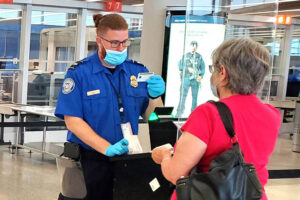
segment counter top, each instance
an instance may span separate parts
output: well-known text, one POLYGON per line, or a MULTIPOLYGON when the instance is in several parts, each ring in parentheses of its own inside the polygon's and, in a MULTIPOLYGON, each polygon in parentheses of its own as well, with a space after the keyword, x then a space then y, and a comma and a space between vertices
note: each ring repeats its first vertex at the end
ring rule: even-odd
POLYGON ((0 104, 0 114, 14 115, 15 113, 15 111, 19 111, 33 114, 45 116, 51 117, 55 117, 54 113, 55 111, 55 107, 53 106, 41 106, 33 105, 15 104, 0 104))
POLYGON ((283 101, 269 101, 268 103, 273 106, 277 108, 288 108, 295 109, 296 107, 296 101, 292 101, 287 100, 283 101))

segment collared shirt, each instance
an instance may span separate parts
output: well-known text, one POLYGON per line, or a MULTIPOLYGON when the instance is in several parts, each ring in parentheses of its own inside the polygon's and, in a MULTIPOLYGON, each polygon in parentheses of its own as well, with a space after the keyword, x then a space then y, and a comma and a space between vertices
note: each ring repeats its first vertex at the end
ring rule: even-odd
MULTIPOLYGON (((140 72, 148 72, 147 68, 128 59, 125 62, 118 66, 113 74, 105 67, 101 64, 97 51, 94 54, 84 59, 81 64, 72 69, 68 70, 59 93, 55 114, 59 118, 64 119, 64 115, 78 117, 84 120, 97 134, 113 144, 117 142, 123 138, 120 123, 126 122, 130 122, 132 128, 133 134, 138 134, 138 124, 139 116, 143 114, 148 106, 149 100, 146 82, 136 82, 136 78, 140 72), (118 96, 117 91, 120 95, 122 100, 124 111, 124 117, 123 122, 121 120, 119 109, 118 96)), ((67 140, 81 145, 86 148, 90 149, 92 148, 85 144, 78 138, 72 132, 68 131, 67 140)))

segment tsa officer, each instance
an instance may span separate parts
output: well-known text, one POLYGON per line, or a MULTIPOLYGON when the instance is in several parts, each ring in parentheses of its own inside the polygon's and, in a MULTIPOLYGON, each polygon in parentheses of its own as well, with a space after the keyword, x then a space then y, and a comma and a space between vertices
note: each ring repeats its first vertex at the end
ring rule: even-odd
POLYGON ((137 82, 138 73, 143 72, 148 72, 146 67, 127 58, 127 47, 131 44, 128 35, 128 25, 122 16, 115 14, 102 15, 98 14, 93 16, 97 33, 96 40, 98 49, 95 53, 72 66, 68 70, 59 95, 55 115, 60 118, 64 119, 68 130, 67 141, 79 144, 81 148, 81 161, 87 192, 86 200, 103 199, 107 200, 112 199, 113 190, 113 177, 112 166, 108 158, 114 156, 128 153, 128 141, 123 138, 121 124, 131 127, 133 134, 138 134, 138 124, 139 116, 143 116, 146 120, 156 106, 163 106, 160 96, 165 92, 165 84, 162 78, 156 74, 145 82, 137 82))

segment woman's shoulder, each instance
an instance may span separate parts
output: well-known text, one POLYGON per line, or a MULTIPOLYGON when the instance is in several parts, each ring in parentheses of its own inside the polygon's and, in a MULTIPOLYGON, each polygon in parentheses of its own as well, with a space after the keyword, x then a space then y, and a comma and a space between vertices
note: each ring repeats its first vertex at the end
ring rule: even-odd
POLYGON ((280 124, 281 122, 281 114, 279 110, 280 109, 278 109, 273 106, 269 104, 264 104, 266 108, 267 111, 270 112, 270 117, 271 115, 274 119, 275 120, 279 122, 280 124))
POLYGON ((218 124, 220 120, 220 117, 218 116, 218 112, 215 106, 211 103, 208 102, 200 105, 192 112, 187 121, 183 126, 181 130, 186 131, 194 135, 207 144, 208 144, 211 137, 211 135, 214 131, 216 124, 218 124))
POLYGON ((207 103, 204 103, 198 106, 191 114, 191 116, 198 116, 200 115, 205 116, 205 117, 210 119, 215 118, 216 115, 218 115, 218 111, 215 105, 209 102, 205 102, 207 103))
POLYGON ((210 102, 205 102, 207 103, 204 103, 198 106, 195 110, 203 111, 208 110, 212 111, 216 110, 216 108, 214 104, 210 102))

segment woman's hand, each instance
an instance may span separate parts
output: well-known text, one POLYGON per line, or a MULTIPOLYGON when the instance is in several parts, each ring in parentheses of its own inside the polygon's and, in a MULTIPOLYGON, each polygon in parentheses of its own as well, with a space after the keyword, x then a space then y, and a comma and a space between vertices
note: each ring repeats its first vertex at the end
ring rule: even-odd
POLYGON ((189 132, 183 131, 183 133, 177 142, 176 147, 172 156, 170 150, 166 147, 162 146, 156 148, 152 150, 152 157, 154 162, 161 165, 162 172, 165 178, 174 184, 176 184, 176 181, 182 176, 186 176, 190 173, 191 169, 197 165, 201 159, 205 152, 207 147, 206 143, 205 143, 197 137, 189 132))
POLYGON ((168 148, 164 147, 156 147, 156 148, 152 150, 152 158, 156 164, 161 164, 164 160, 169 159, 171 159, 171 152, 168 148))

